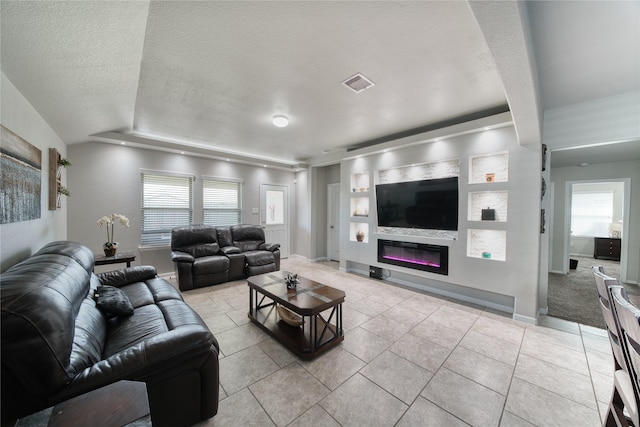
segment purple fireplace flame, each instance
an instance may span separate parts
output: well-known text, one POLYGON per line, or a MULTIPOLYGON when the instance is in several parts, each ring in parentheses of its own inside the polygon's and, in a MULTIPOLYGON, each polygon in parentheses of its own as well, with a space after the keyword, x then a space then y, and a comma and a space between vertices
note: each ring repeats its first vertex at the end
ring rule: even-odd
POLYGON ((387 259, 403 262, 417 264, 430 266, 438 268, 441 266, 439 263, 430 262, 417 259, 404 258, 400 257, 390 256, 385 255, 384 258, 387 259))
POLYGON ((448 247, 444 246, 385 240, 378 240, 378 261, 384 263, 446 275, 448 275, 448 247))

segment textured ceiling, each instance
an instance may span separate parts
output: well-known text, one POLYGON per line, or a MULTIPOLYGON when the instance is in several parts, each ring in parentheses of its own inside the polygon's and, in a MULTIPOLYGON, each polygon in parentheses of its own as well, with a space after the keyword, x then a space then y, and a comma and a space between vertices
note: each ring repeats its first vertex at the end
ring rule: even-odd
POLYGON ((506 103, 503 89, 491 57, 465 3, 408 3, 399 5, 385 2, 334 3, 292 2, 198 2, 187 8, 172 2, 153 2, 150 8, 135 114, 134 131, 138 133, 207 142, 219 148, 240 148, 265 155, 276 155, 298 160, 320 155, 323 150, 341 147, 506 103), (376 83, 374 87, 357 94, 339 84, 359 71, 376 83), (274 114, 287 114, 291 122, 287 129, 277 129, 270 123, 274 114))
POLYGON ((638 71, 640 2, 533 2, 529 3, 444 1, 398 2, 352 2, 130 1, 33 1, 0 1, 2 71, 68 145, 97 139, 91 135, 108 133, 111 140, 122 134, 134 134, 140 144, 164 146, 170 141, 223 153, 234 153, 292 164, 339 150, 450 120, 510 106, 520 141, 539 141, 542 110, 638 89, 640 80, 638 71), (339 83, 356 73, 362 73, 376 84, 357 95, 339 83), (289 115, 290 127, 274 128, 270 121, 275 114, 289 115))

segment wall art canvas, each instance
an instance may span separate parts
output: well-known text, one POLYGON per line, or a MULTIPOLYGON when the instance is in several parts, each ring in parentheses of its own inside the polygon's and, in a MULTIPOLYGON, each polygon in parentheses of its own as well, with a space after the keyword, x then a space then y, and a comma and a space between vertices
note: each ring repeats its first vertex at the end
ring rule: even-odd
POLYGON ((10 223, 37 219, 41 217, 41 180, 42 158, 40 150, 0 124, 0 171, 1 187, 0 210, 0 224, 10 223))

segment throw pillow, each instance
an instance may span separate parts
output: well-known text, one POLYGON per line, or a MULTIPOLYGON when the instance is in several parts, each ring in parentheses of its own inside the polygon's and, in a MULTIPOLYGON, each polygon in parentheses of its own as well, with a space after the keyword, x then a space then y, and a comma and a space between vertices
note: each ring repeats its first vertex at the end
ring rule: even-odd
POLYGON ((118 288, 105 285, 103 285, 98 287, 94 295, 96 301, 96 305, 103 313, 113 315, 132 315, 134 311, 133 307, 125 292, 118 288))

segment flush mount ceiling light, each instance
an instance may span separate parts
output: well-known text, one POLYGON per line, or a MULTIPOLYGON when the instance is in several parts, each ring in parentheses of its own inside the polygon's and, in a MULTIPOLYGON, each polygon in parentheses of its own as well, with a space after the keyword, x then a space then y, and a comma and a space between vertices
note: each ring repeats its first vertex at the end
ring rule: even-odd
POLYGON ((272 121, 274 126, 282 128, 288 126, 289 122, 289 120, 286 116, 282 115, 278 115, 274 116, 272 121))

